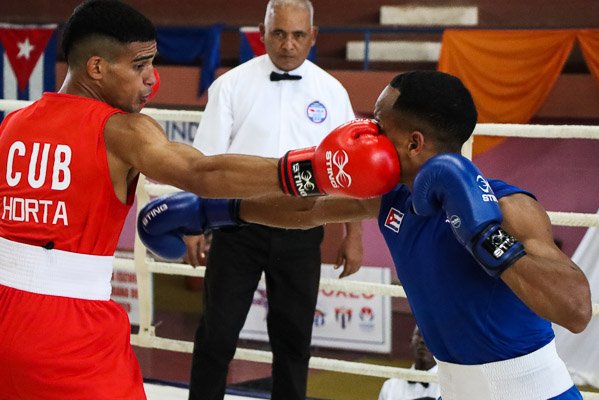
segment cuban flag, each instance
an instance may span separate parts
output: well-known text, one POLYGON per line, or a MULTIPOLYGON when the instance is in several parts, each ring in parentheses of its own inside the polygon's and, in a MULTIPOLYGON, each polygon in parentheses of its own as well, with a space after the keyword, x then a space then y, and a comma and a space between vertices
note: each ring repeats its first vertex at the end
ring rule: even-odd
MULTIPOLYGON (((266 54, 265 46, 260 37, 259 27, 251 26, 240 27, 240 63, 243 63, 257 56, 266 54)), ((314 63, 316 56, 316 46, 313 46, 310 51, 307 58, 314 63)))
POLYGON ((56 24, 44 25, 24 25, 0 24, 0 98, 5 99, 30 100, 38 100, 44 91, 54 92, 56 88, 56 51, 57 41, 56 24))

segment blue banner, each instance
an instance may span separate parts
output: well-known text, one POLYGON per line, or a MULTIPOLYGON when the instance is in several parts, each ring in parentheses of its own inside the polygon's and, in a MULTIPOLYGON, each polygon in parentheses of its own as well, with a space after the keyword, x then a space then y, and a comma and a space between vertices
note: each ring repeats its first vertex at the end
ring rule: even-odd
POLYGON ((220 51, 222 24, 216 24, 212 26, 203 28, 183 27, 158 27, 157 32, 157 45, 159 55, 168 61, 180 64, 191 65, 201 60, 202 69, 200 77, 199 92, 199 96, 204 93, 215 79, 216 70, 220 65, 220 51))

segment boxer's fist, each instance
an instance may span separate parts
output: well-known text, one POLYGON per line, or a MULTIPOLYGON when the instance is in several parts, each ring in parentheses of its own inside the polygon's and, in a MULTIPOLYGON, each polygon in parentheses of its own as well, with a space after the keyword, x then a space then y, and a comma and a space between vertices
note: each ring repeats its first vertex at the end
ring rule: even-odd
POLYGON ((381 134, 375 121, 368 119, 357 119, 339 126, 326 136, 317 147, 289 151, 279 161, 279 178, 283 192, 300 197, 328 194, 334 194, 360 198, 367 198, 381 195, 389 191, 398 184, 400 172, 399 159, 395 148, 388 138, 381 134))
POLYGON ((421 168, 414 181, 412 201, 414 210, 417 214, 427 216, 433 215, 443 209, 454 233, 457 238, 475 258, 487 273, 494 277, 499 277, 501 273, 521 257, 526 254, 522 245, 500 227, 503 217, 497 200, 489 184, 478 169, 471 161, 460 155, 447 153, 429 159, 421 168))
POLYGON ((182 192, 173 195, 163 196, 154 199, 144 206, 138 215, 137 228, 140 239, 147 248, 160 257, 167 259, 179 259, 186 253, 186 247, 182 237, 185 235, 200 234, 210 230, 228 226, 237 226, 243 223, 239 218, 239 200, 203 199, 191 193, 182 192))

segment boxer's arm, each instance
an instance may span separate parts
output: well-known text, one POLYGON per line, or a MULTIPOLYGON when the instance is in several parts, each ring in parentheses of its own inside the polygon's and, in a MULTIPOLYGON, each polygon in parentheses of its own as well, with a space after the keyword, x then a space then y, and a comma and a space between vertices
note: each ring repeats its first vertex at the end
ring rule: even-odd
POLYGON ((161 196, 149 202, 141 209, 137 219, 137 230, 142 243, 154 253, 166 259, 179 259, 187 252, 189 257, 189 243, 184 240, 184 236, 199 234, 209 230, 242 225, 248 222, 254 222, 274 226, 298 228, 308 228, 321 225, 325 223, 365 219, 376 215, 380 202, 376 199, 362 200, 324 198, 320 201, 294 198, 280 196, 276 198, 248 199, 244 207, 244 200, 204 199, 188 192, 181 192, 174 195, 161 196))
POLYGON ((132 175, 131 170, 139 171, 151 179, 195 193, 203 197, 238 198, 258 195, 280 193, 280 188, 277 176, 277 160, 243 155, 204 156, 201 152, 191 146, 169 141, 159 124, 151 118, 142 114, 116 114, 109 119, 105 128, 105 137, 111 174, 116 191, 126 193, 126 186, 123 176, 132 175))
MULTIPOLYGON (((349 123, 336 129, 327 136, 321 145, 313 155, 317 158, 323 158, 320 163, 297 176, 294 165, 260 157, 230 154, 206 156, 191 146, 168 141, 160 125, 150 117, 140 114, 116 114, 109 118, 105 128, 105 138, 111 174, 117 195, 122 199, 126 197, 126 189, 136 171, 142 172, 151 179, 174 186, 207 198, 244 198, 259 195, 279 193, 286 185, 296 185, 299 180, 304 187, 314 177, 328 183, 323 188, 331 189, 335 184, 334 193, 355 197, 369 197, 386 192, 394 186, 399 178, 399 162, 393 145, 381 134, 374 140, 353 140, 366 134, 363 123, 349 123), (340 159, 332 161, 334 168, 324 158, 328 153, 340 155, 340 159), (289 174, 280 171, 277 164, 289 166, 289 174), (125 176, 129 177, 125 184, 125 176)), ((319 190, 321 195, 329 190, 319 190)))
POLYGON ((158 197, 145 204, 140 211, 137 220, 137 229, 139 237, 143 244, 154 253, 166 259, 178 259, 184 255, 189 245, 184 239, 184 235, 197 235, 215 229, 240 226, 245 223, 239 219, 239 200, 211 199, 205 199, 189 192, 180 192, 173 195, 167 195, 158 197))
POLYGON ((305 229, 330 223, 340 223, 360 220, 378 217, 380 205, 380 197, 365 199, 354 199, 342 197, 326 197, 296 198, 285 196, 266 197, 245 199, 240 202, 240 218, 246 222, 263 224, 276 227, 305 229))
POLYGON ((499 202, 504 218, 501 226, 522 243, 527 253, 518 260, 501 275, 501 279, 537 314, 576 333, 582 331, 591 319, 592 311, 589 283, 584 274, 574 262, 555 245, 550 221, 544 209, 537 201, 523 194, 516 194, 500 198, 499 202))

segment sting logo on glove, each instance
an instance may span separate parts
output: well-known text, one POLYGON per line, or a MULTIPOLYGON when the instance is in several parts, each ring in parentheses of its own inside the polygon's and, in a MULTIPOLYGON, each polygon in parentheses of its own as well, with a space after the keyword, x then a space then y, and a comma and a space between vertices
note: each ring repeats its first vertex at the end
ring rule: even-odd
POLYGON ((446 153, 431 158, 422 166, 414 181, 412 202, 415 213, 425 216, 433 216, 441 207, 445 212, 458 241, 467 249, 490 276, 497 278, 517 260, 526 254, 523 245, 500 227, 503 217, 495 195, 489 183, 471 161, 458 154, 446 153))
POLYGON ((291 150, 278 160, 278 176, 281 189, 286 194, 303 197, 330 194, 348 196, 358 198, 369 198, 385 194, 398 184, 400 175, 400 167, 397 152, 392 142, 380 132, 376 121, 365 119, 358 119, 346 123, 338 127, 328 134, 317 147, 291 150))
POLYGON ((337 188, 347 188, 351 186, 352 180, 351 176, 342 169, 346 166, 349 160, 349 155, 343 150, 333 152, 328 150, 325 155, 327 171, 328 177, 332 187, 337 188), (339 170, 335 176, 333 169, 333 165, 339 170))
POLYGON ((486 179, 480 175, 478 175, 476 179, 479 187, 485 194, 482 195, 482 197, 483 201, 488 202, 498 202, 497 198, 496 197, 492 191, 490 186, 486 179))
POLYGON ((488 251, 497 259, 501 258, 516 242, 515 238, 507 233, 505 231, 498 227, 495 232, 491 233, 485 240, 482 244, 483 248, 488 251))
POLYGON ((169 209, 167 204, 158 204, 158 205, 159 206, 152 208, 144 214, 142 220, 142 225, 147 226, 150 221, 156 216, 169 209))
POLYGON ((312 172, 312 162, 308 160, 304 160, 292 164, 293 177, 295 186, 300 196, 303 197, 310 196, 318 193, 318 191, 315 183, 315 179, 312 172))

